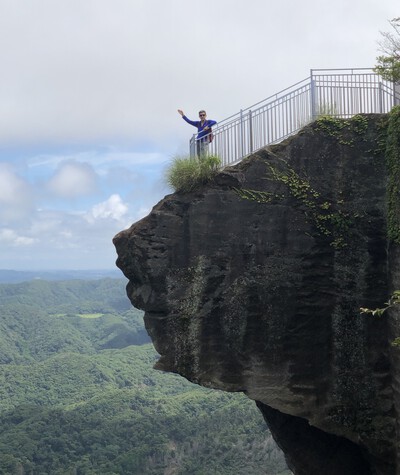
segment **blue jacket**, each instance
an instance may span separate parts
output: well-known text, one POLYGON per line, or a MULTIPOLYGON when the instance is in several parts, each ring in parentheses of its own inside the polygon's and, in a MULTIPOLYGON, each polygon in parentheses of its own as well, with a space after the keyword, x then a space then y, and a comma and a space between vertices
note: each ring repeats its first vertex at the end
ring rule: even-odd
POLYGON ((217 122, 213 120, 205 120, 202 126, 201 121, 192 121, 185 116, 185 115, 181 117, 188 123, 193 126, 197 128, 198 132, 197 138, 198 140, 203 138, 204 137, 205 137, 211 133, 211 128, 212 126, 216 125, 217 122), (206 130, 204 130, 205 127, 209 127, 210 129, 206 130))

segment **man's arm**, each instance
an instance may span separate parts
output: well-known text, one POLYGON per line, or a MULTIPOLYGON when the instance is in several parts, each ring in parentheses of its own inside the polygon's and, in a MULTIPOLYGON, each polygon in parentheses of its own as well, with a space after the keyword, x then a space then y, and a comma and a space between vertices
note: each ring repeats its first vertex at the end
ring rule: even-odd
POLYGON ((199 121, 192 121, 186 117, 183 111, 179 109, 178 108, 178 112, 186 122, 193 126, 197 128, 199 127, 199 121))
POLYGON ((206 125, 203 129, 203 131, 206 131, 212 129, 210 128, 217 124, 217 122, 213 120, 208 120, 206 121, 206 125))
POLYGON ((189 119, 184 115, 182 117, 186 122, 195 127, 198 128, 200 123, 199 121, 192 121, 189 119))

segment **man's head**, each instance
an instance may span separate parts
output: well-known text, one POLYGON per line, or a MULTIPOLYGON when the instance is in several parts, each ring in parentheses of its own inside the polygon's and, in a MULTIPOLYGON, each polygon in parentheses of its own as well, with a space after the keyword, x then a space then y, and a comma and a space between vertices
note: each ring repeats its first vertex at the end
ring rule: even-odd
POLYGON ((199 113, 200 120, 205 120, 206 118, 206 111, 202 110, 200 110, 199 113))

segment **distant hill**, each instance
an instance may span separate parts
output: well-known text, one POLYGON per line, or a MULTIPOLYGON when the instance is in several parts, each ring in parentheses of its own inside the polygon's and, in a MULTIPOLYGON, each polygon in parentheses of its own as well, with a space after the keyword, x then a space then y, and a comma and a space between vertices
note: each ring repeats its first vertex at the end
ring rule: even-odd
POLYGON ((90 280, 48 281, 36 280, 13 284, 0 284, 0 363, 24 363, 34 360, 42 360, 54 354, 70 352, 82 354, 92 354, 102 349, 113 348, 123 348, 132 344, 144 344, 150 341, 143 325, 143 312, 132 307, 125 293, 125 279, 108 279, 90 280))
POLYGON ((113 278, 119 278, 123 277, 122 273, 118 269, 104 270, 58 270, 18 271, 14 270, 0 269, 0 283, 15 283, 34 280, 37 279, 53 281, 62 280, 79 279, 83 280, 92 279, 100 279, 108 277, 113 278))

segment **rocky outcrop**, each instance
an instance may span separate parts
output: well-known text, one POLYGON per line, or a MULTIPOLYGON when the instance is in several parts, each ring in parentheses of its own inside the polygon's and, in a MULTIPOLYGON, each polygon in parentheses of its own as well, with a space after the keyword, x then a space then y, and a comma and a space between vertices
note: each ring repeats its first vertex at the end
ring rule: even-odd
POLYGON ((396 384, 399 380, 395 367, 396 350, 390 346, 398 327, 397 315, 377 317, 360 314, 359 307, 381 307, 399 274, 399 258, 388 251, 386 208, 387 170, 384 153, 387 118, 383 116, 359 116, 349 121, 321 119, 282 143, 260 151, 239 164, 220 173, 213 182, 190 194, 175 193, 164 198, 148 216, 113 238, 119 256, 117 263, 129 280, 127 291, 133 305, 145 311, 146 328, 161 356, 157 364, 158 369, 179 373, 197 384, 229 391, 242 391, 255 400, 279 445, 284 449, 289 466, 297 475, 392 475, 399 473, 396 419, 396 384))

